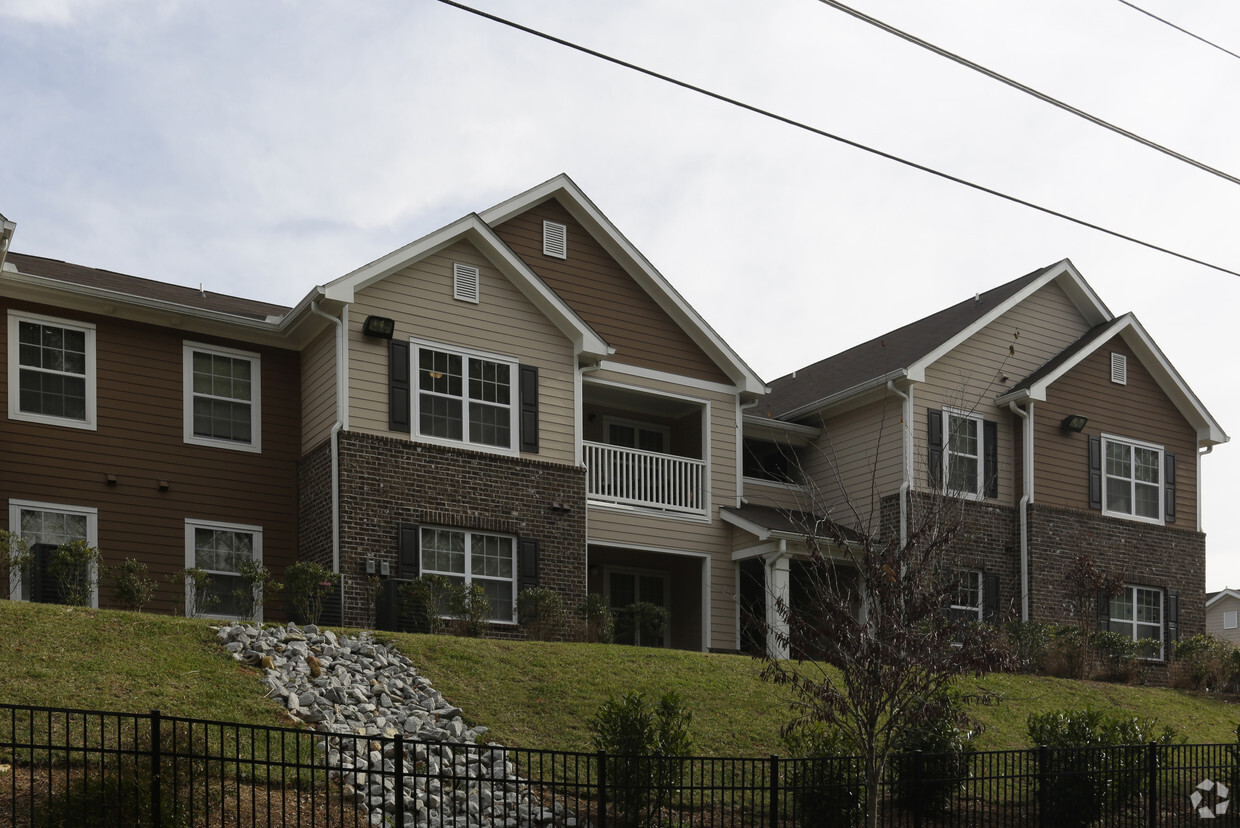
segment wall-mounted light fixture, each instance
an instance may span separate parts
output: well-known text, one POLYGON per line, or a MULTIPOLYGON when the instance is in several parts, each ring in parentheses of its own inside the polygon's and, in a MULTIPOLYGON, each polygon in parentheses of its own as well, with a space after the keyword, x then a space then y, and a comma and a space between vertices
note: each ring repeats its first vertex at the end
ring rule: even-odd
POLYGON ((1072 414, 1067 416, 1061 421, 1060 427, 1064 432, 1080 433, 1084 428, 1088 421, 1085 416, 1077 414, 1072 414))
POLYGON ((376 316, 369 316, 364 320, 363 331, 364 335, 371 337, 391 339, 394 332, 394 320, 387 318, 376 316))

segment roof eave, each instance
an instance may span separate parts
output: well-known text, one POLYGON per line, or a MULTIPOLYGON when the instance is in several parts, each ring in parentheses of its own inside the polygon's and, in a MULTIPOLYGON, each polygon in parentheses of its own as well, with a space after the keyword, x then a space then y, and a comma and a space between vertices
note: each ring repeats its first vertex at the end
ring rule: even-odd
POLYGON ((780 420, 794 420, 846 402, 853 398, 886 387, 889 381, 906 380, 910 382, 924 381, 924 372, 918 377, 909 376, 908 369, 900 368, 815 401, 776 415, 780 420))

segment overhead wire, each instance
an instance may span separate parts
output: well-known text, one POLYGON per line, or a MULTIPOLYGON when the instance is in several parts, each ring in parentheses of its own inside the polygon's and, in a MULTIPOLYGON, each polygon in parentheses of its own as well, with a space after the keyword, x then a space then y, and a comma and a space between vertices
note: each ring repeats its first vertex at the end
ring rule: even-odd
POLYGON ((536 37, 750 112, 952 182, 1025 207, 1164 254, 1230 275, 1240 277, 1240 272, 1137 238, 959 177, 844 137, 722 94, 661 73, 556 36, 453 0, 436 0, 441 3, 536 37))
POLYGON ((1129 7, 1134 10, 1146 15, 1201 42, 1227 54, 1235 58, 1240 59, 1240 55, 1228 49, 1163 18, 1126 0, 1117 0, 1122 4, 1129 7))

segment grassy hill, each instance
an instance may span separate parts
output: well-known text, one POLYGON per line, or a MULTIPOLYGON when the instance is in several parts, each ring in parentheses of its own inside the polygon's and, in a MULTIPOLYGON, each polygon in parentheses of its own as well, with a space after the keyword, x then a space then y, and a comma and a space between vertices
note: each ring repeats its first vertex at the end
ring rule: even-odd
MULTIPOLYGON (((784 752, 778 731, 789 715, 787 693, 758 679, 759 664, 750 658, 615 646, 478 640, 437 636, 381 634, 412 659, 420 672, 465 712, 470 723, 489 726, 490 738, 519 747, 590 750, 588 720, 609 696, 631 689, 654 695, 678 689, 693 715, 697 752, 709 755, 762 755, 784 752)), ((207 622, 146 614, 0 601, 0 702, 19 704, 144 712, 156 707, 166 714, 263 724, 285 722, 279 704, 263 697, 257 671, 239 665, 219 649, 207 622)), ((1197 742, 1231 742, 1240 713, 1237 701, 1170 690, 1017 675, 993 675, 969 684, 1002 695, 1004 702, 970 711, 986 725, 982 748, 1025 747, 1024 724, 1027 713, 1089 706, 1156 718, 1197 742)))

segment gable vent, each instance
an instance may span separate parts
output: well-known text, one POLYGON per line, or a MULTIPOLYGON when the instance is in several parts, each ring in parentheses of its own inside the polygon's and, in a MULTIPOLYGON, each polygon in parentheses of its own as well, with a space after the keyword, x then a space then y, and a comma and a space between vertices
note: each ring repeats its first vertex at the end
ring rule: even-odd
POLYGON ((1117 384, 1126 385, 1127 374, 1126 367, 1126 356, 1122 354, 1111 353, 1111 381, 1117 384))
POLYGON ((454 263, 453 280, 453 294, 455 299, 476 303, 479 303, 479 267, 458 263, 454 263))
POLYGON ((566 259, 566 225, 557 222, 543 221, 543 251, 544 255, 562 259, 566 259))

